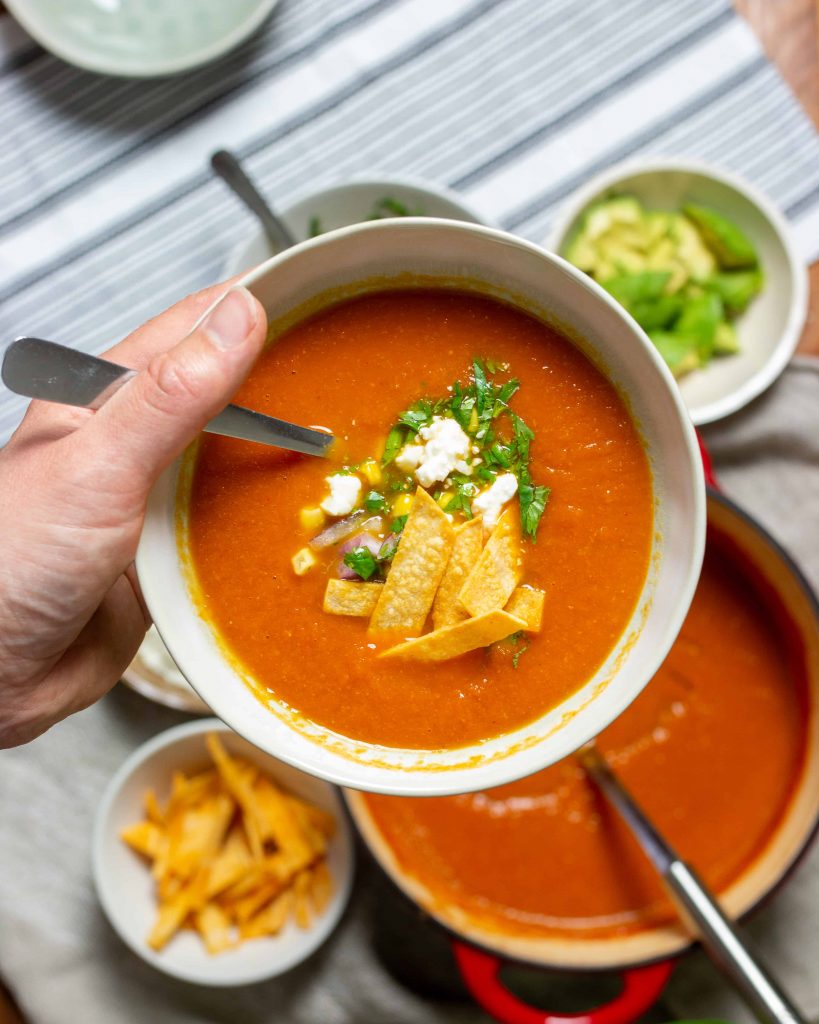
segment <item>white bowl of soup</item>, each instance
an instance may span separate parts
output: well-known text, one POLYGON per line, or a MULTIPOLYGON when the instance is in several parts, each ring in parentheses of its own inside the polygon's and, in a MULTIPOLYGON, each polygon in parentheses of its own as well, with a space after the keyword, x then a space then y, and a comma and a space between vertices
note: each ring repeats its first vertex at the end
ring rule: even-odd
POLYGON ((224 438, 204 437, 160 479, 149 501, 136 567, 157 628, 184 675, 218 716, 254 744, 301 769, 345 786, 401 795, 443 794, 484 788, 529 774, 566 756, 613 721, 639 693, 669 650, 688 608, 700 567, 704 540, 704 487, 694 431, 669 374, 641 331, 602 290, 561 259, 511 235, 475 225, 413 218, 342 228, 271 259, 242 280, 267 310, 272 340, 234 400, 260 411, 333 432, 337 440, 325 461, 224 438))

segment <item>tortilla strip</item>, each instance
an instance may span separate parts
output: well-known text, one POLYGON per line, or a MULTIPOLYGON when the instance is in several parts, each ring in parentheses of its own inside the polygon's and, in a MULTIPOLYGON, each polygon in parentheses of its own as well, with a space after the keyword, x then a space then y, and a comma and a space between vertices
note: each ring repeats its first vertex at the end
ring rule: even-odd
POLYGON ((369 617, 372 613, 382 592, 383 585, 378 583, 359 582, 330 578, 327 583, 323 605, 323 611, 330 614, 352 616, 369 617))
POLYGON ((443 661, 459 656, 472 650, 490 645, 524 628, 525 622, 501 610, 494 610, 485 614, 426 634, 396 645, 380 653, 379 657, 399 657, 423 661, 443 661))
POLYGON ((466 580, 459 594, 459 602, 471 616, 475 617, 504 608, 512 593, 520 581, 522 574, 522 561, 519 519, 515 509, 507 509, 501 516, 491 534, 476 564, 466 580))
POLYGON ((415 493, 413 504, 401 537, 401 541, 371 619, 370 628, 371 632, 399 632, 404 637, 415 637, 421 634, 450 555, 454 539, 454 531, 447 517, 438 505, 422 487, 418 487, 415 493))
POLYGON ((526 624, 524 628, 526 632, 537 633, 541 631, 545 594, 542 590, 525 586, 515 589, 505 609, 510 614, 522 619, 526 624))
POLYGON ((483 523, 479 518, 471 520, 456 528, 453 547, 447 566, 434 600, 432 612, 434 629, 438 629, 461 622, 469 616, 458 603, 458 595, 466 579, 476 564, 481 553, 483 541, 483 523))

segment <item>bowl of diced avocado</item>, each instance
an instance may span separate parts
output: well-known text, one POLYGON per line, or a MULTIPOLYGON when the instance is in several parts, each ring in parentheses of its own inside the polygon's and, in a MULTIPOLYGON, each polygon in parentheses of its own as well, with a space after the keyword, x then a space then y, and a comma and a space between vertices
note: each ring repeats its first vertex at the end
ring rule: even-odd
POLYGON ((762 392, 782 372, 798 341, 805 318, 807 297, 806 270, 795 249, 788 226, 769 200, 737 177, 693 162, 628 164, 613 169, 592 182, 572 199, 552 238, 552 248, 595 280, 630 313, 650 338, 678 382, 695 423, 700 426, 733 413, 762 392))

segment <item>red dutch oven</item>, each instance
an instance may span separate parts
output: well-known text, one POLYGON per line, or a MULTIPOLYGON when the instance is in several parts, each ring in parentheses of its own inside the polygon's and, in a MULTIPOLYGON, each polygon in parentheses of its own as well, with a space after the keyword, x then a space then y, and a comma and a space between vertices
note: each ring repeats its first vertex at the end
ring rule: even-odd
MULTIPOLYGON (((464 981, 477 1002, 497 1020, 509 1024, 627 1024, 646 1012, 660 995, 672 971, 675 959, 693 945, 690 935, 678 924, 666 924, 628 935, 601 939, 517 937, 493 933, 454 907, 444 906, 402 868, 374 821, 362 794, 349 790, 344 793, 355 823, 376 860, 404 893, 450 932, 455 957, 464 981), (545 1012, 527 1005, 505 987, 499 973, 505 961, 557 970, 619 972, 622 983, 620 992, 611 1002, 579 1014, 565 1015, 545 1012)), ((707 454, 702 453, 709 482, 708 509, 709 542, 717 542, 741 568, 744 577, 753 580, 789 650, 796 670, 804 674, 809 701, 806 756, 787 811, 763 851, 720 897, 724 907, 736 919, 753 910, 781 884, 807 848, 819 825, 819 604, 794 562, 753 519, 716 491, 707 454)))

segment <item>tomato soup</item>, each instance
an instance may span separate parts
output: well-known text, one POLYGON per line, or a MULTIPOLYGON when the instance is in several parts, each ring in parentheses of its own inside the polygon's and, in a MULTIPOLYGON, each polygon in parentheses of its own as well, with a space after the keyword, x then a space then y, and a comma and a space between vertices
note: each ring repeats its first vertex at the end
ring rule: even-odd
POLYGON ((239 403, 295 422, 325 427, 338 438, 327 461, 215 436, 203 437, 192 471, 185 526, 195 594, 204 615, 263 703, 273 698, 332 731, 364 742, 417 749, 455 748, 508 732, 539 717, 584 685, 604 661, 628 625, 646 579, 653 534, 653 483, 643 443, 621 397, 599 369, 568 339, 528 314, 499 301, 470 293, 413 289, 364 295, 332 306, 289 329, 265 351, 235 399, 239 403), (424 522, 438 533, 419 572, 435 574, 436 604, 424 626, 427 605, 413 592, 415 629, 386 612, 382 618, 401 639, 416 637, 404 657, 385 656, 388 645, 360 616, 400 577, 413 585, 414 562, 408 547, 422 535, 424 522), (484 571, 461 606, 452 598, 453 641, 437 620, 446 557, 433 566, 439 541, 451 546, 472 515, 483 520, 484 571), (317 547, 329 524, 343 530, 352 502, 379 524, 376 539, 365 531, 331 557, 317 547), (493 543, 502 553, 517 552, 499 570, 490 556, 493 543), (336 591, 353 603, 338 614, 336 591), (534 600, 537 624, 526 618, 534 600))
MULTIPOLYGON (((786 809, 803 763, 808 694, 788 670, 788 655, 770 623, 771 615, 725 553, 711 547, 706 556, 702 577, 682 632, 660 671, 636 701, 599 739, 601 749, 659 828, 716 892, 723 890, 760 854, 786 809)), ((516 783, 485 792, 451 798, 401 799, 366 795, 366 805, 402 868, 426 887, 434 903, 458 907, 489 929, 528 935, 609 937, 664 923, 675 916, 654 871, 618 817, 588 781, 574 757, 516 783)))

